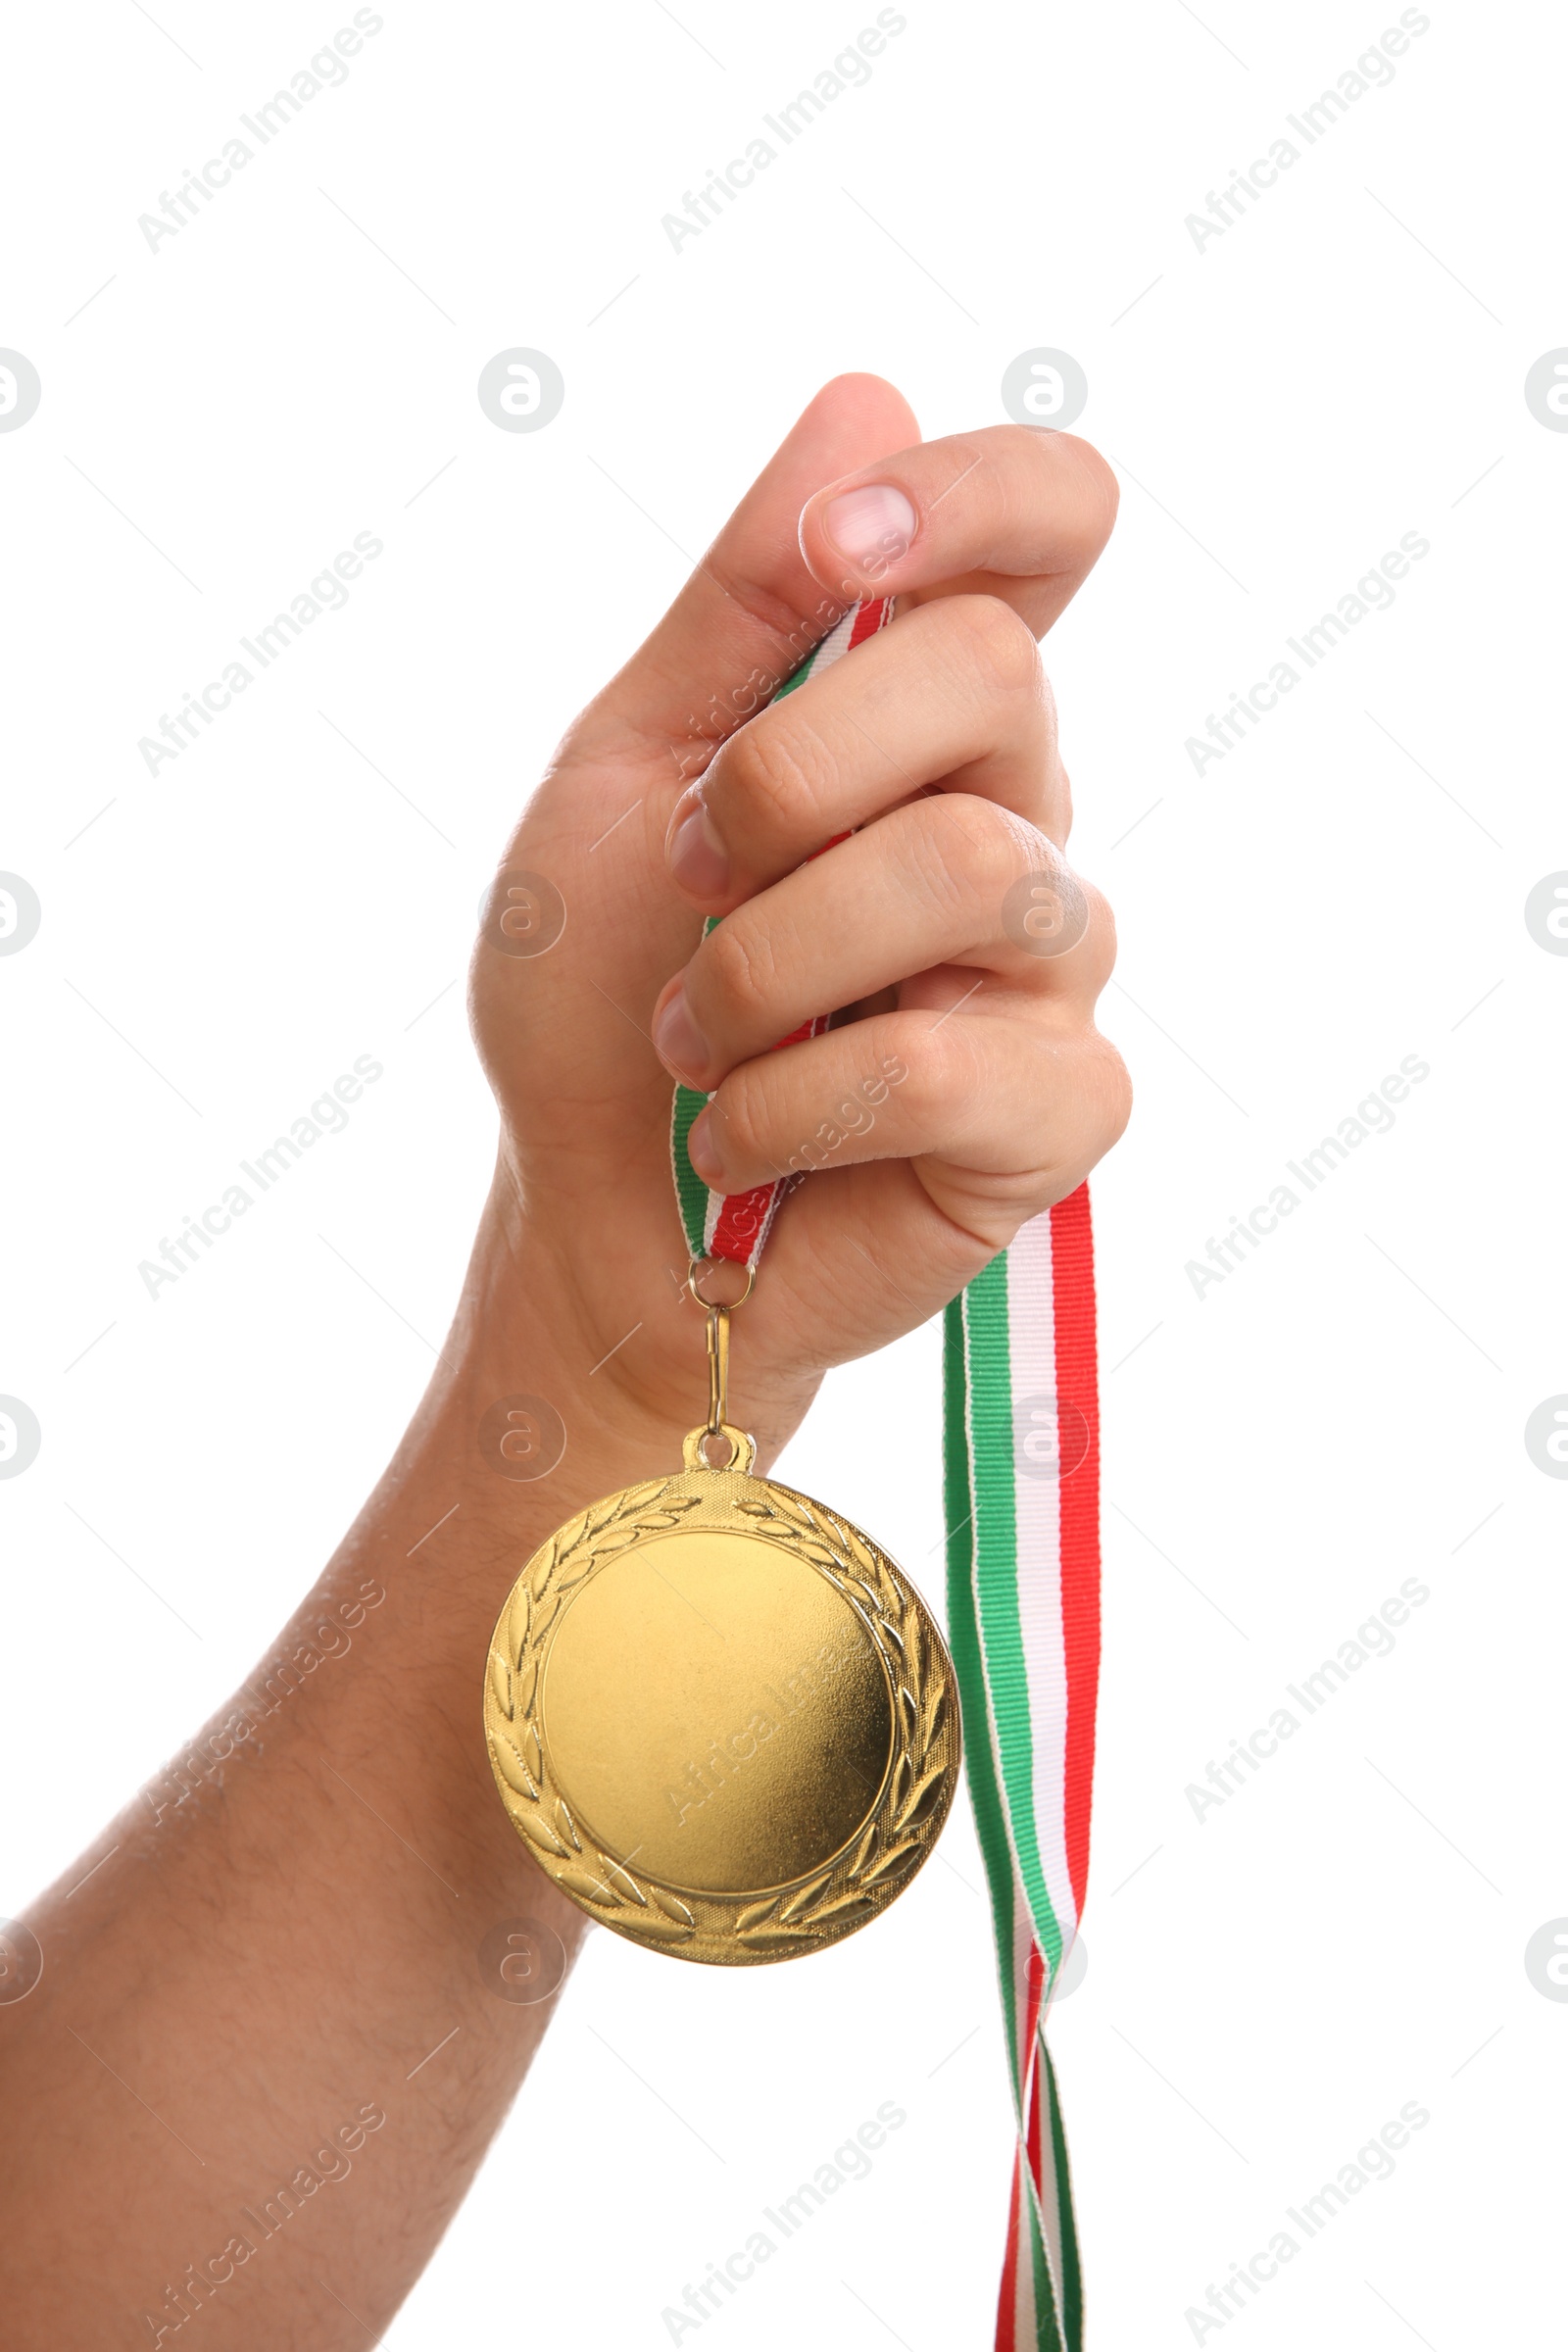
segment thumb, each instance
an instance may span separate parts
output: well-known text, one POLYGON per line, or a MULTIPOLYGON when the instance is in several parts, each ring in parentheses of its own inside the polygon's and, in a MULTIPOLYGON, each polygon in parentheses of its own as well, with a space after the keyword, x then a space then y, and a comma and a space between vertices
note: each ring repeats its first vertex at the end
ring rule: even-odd
POLYGON ((903 396, 887 381, 865 373, 836 377, 817 393, 743 499, 660 624, 596 701, 591 716, 652 739, 662 753, 673 744, 677 756, 737 727, 797 665, 859 592, 851 586, 836 600, 812 574, 800 550, 801 509, 819 487, 919 440, 918 424, 903 396))

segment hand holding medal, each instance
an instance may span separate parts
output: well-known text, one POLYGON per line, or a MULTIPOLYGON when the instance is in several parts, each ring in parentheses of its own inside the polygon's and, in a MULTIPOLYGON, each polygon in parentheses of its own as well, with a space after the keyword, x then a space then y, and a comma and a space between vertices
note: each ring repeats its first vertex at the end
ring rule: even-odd
MULTIPOLYGON (((1098 1644, 1094 1325, 1086 1173, 1121 1128, 1127 1081, 1092 1017, 1112 957, 1109 913, 1063 862, 1068 795, 1035 641, 1070 599, 1107 535, 1115 490, 1100 460, 1066 435, 1005 427, 927 445, 890 385, 851 376, 812 401, 652 636, 569 727, 489 890, 470 975, 473 1026, 501 1113, 497 1166, 445 1346, 387 1471, 252 1673, 29 1910, 0 2044, 17 2165, 4 2194, 11 2338, 108 2342, 135 2311, 155 2345, 200 2315, 223 2342, 346 2341, 384 2327, 428 2261, 516 2094, 590 1919, 640 1944, 637 1966, 777 1964, 877 1924, 942 1833, 961 1755, 994 1912, 1017 2137, 998 2328, 999 2352, 1078 2352, 1082 2315, 1062 2133, 1042 2024, 1084 1899, 1098 1644), (830 1366, 876 1349, 945 1310, 947 1638, 875 1538, 767 1475, 830 1366), (375 2180, 316 2196, 367 2145, 375 2180)), ((599 670, 614 572, 577 605, 583 676, 599 670)))
MULTIPOLYGON (((1006 1245, 1069 1198, 1126 1119, 1126 1076, 1092 1021, 1113 952, 1108 910, 1065 866, 1068 793, 1035 641, 1074 593, 1108 532, 1115 491, 1098 458, 1068 437, 1005 427, 922 447, 899 396, 874 379, 843 378, 813 402, 653 638, 574 725, 508 851, 474 968, 475 1024, 505 1116, 501 1178, 549 1252, 586 1339, 600 1416, 627 1413, 645 1460, 665 1427, 664 1467, 570 1517, 529 1559, 497 1622, 485 1682, 486 1736, 497 1784, 524 1845, 585 1913, 661 1951, 723 1964, 768 1961, 818 1948, 873 1918, 920 1867, 952 1802, 960 1740, 953 1664, 918 1595, 874 1542, 831 1511, 756 1473, 796 1426, 825 1367, 887 1343, 973 1285, 976 1303, 953 1352, 972 1522, 961 1555, 983 1554, 997 1514, 987 1475, 988 1321, 1006 1335, 1006 1245), (664 1132, 677 1080, 673 1161, 690 1264, 678 1268, 664 1132), (740 1304, 737 1397, 729 1399, 729 1312, 740 1304), (700 1424, 701 1324, 706 1308, 710 1408, 700 1424)), ((963 1700, 978 1812, 1000 1800, 1011 1845, 987 1865, 1033 1933, 1012 2020, 1023 2194, 1034 2202, 1021 2267, 1016 2186, 1011 2245, 1012 2302, 1041 2342, 1075 2331, 1057 2216, 1047 2213, 1036 2051, 1041 2000, 1071 1932, 1082 1878, 1021 1815, 995 1712, 998 1651, 984 1579, 955 1643, 975 1654, 963 1700)), ((1062 1359, 1046 1237, 1048 1373, 1062 1359)), ((1014 1298, 1014 1367, 1030 1319, 1014 1298)), ((1066 1409, 1048 1437, 1065 1451, 1066 1409)))

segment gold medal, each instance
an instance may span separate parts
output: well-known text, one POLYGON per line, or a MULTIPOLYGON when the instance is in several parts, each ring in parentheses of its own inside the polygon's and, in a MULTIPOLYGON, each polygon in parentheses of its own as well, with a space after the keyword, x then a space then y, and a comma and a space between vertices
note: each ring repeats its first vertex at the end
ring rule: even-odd
POLYGON ((524 1844, 554 1881, 595 1920, 633 1939, 691 1961, 749 1966, 822 1948, 867 1923, 910 1882, 940 1834, 956 1784, 961 1739, 955 1673, 940 1633, 906 1577, 871 1539, 836 1513, 754 1470, 755 1442, 726 1421, 728 1309, 709 1304, 710 1419, 686 1438, 682 1471, 619 1491, 567 1520, 530 1558, 501 1613, 491 1644, 483 1702, 488 1750, 502 1798, 524 1844))

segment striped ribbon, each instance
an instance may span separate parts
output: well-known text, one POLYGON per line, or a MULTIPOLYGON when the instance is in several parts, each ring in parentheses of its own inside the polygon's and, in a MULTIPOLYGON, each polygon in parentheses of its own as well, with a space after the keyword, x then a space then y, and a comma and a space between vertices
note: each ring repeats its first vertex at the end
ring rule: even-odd
MULTIPOLYGON (((1092 1233, 1087 1186, 1027 1224, 945 1310, 944 1397, 949 1642, 960 1690, 967 1776, 990 1891, 1018 2133, 996 2336, 997 2352, 1081 2352, 1082 2291, 1064 2136, 1044 2028, 1051 1997, 1079 1927, 1087 1871, 1099 1650, 1098 1414, 1092 1233)), ((711 1195, 689 1163, 685 1138, 708 1097, 678 1086, 670 1133, 674 1181, 689 1251, 755 1267, 782 1200, 801 1176, 786 1176, 739 1196, 711 1195)), ((782 687, 780 700, 889 622, 889 599, 856 606, 782 687)), ((774 1049, 822 1033, 828 1016, 815 1017, 774 1049)))
MULTIPOLYGON (((691 1254, 719 1256, 744 1266, 757 1265, 779 1204, 798 1179, 788 1175, 734 1197, 711 1194, 692 1167, 685 1148, 688 1131, 709 1098, 683 1086, 676 1089, 672 1130, 672 1162, 676 1192, 691 1254)), ((866 600, 853 608, 773 696, 779 702, 886 625, 892 616, 892 599, 866 600)), ((776 1044, 774 1052, 825 1032, 829 1015, 815 1016, 776 1044)), ((718 918, 710 918, 706 930, 711 930, 718 918)))
POLYGON ((1099 1652, 1098 1418, 1092 1232, 1087 1185, 1027 1225, 946 1310, 944 1363, 949 1637, 962 1701, 967 1775, 991 1896, 1019 2136, 998 2318, 997 2352, 1027 2346, 1079 2352, 1083 2294, 1056 2082, 1044 2038, 1045 2012, 1080 1924, 1087 1873, 1099 1652))

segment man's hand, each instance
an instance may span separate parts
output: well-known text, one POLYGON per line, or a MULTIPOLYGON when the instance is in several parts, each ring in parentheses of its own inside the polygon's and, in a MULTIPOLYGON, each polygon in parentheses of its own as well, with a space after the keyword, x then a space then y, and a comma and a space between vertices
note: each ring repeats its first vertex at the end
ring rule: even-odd
POLYGON ((1037 644, 1102 552, 1116 511, 1115 481, 1096 453, 1071 437, 1006 425, 921 446, 906 403, 878 378, 830 383, 802 416, 655 634, 571 727, 510 845, 472 971, 474 1025, 503 1114, 501 1169, 524 1253, 561 1302, 560 1414, 602 1420, 611 1389, 673 1439, 698 1418, 704 1396, 702 1321, 677 1293, 685 1259, 667 1162, 671 1076, 716 1096, 690 1138, 697 1172, 725 1192, 814 1168, 781 1214, 735 1347, 735 1407, 769 1458, 798 1422, 827 1365, 880 1347, 930 1316, 1031 1218, 1074 1188, 1126 1124, 1129 1082, 1093 1017, 1114 955, 1109 909, 1064 868, 1070 799, 1037 644), (849 604, 867 594, 897 597, 894 625, 771 708, 759 708, 849 604), (540 875, 564 903, 564 930, 547 953, 522 957, 492 944, 509 874, 540 875), (853 1018, 779 1054, 775 1041, 845 1006, 853 1018), (701 915, 728 918, 703 941, 701 915))

